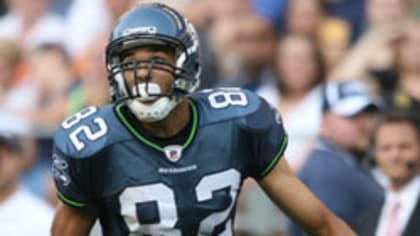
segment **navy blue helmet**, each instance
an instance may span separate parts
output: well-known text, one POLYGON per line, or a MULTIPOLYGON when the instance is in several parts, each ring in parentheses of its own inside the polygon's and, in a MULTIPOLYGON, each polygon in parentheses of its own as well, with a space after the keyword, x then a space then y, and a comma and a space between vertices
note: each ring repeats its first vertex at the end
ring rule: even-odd
POLYGON ((111 34, 106 50, 106 62, 111 91, 110 95, 113 102, 117 102, 136 97, 127 87, 127 83, 124 78, 123 73, 126 70, 136 70, 141 68, 146 64, 149 70, 154 69, 164 70, 172 74, 174 79, 172 84, 172 88, 169 94, 153 94, 153 95, 182 97, 196 90, 199 85, 200 79, 201 66, 199 60, 199 45, 198 36, 193 26, 187 19, 174 9, 162 4, 155 3, 136 7, 121 16, 117 22, 111 34), (149 63, 139 63, 144 61, 121 62, 126 51, 143 45, 156 45, 169 48, 174 50, 176 57, 176 65, 170 65, 163 62, 150 60, 149 63))

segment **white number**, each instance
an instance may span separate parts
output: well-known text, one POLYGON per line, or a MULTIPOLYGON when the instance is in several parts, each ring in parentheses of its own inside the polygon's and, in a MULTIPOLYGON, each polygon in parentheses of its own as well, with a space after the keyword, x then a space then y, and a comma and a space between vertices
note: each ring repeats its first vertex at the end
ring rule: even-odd
POLYGON ((79 151, 85 147, 85 144, 79 140, 78 136, 80 132, 83 132, 90 141, 93 141, 101 137, 106 134, 108 130, 105 122, 102 118, 98 117, 93 120, 94 123, 98 125, 99 129, 99 130, 94 133, 91 130, 88 125, 83 125, 79 127, 70 133, 69 136, 72 142, 78 151, 79 151))
POLYGON ((225 88, 221 91, 218 91, 210 94, 208 98, 211 106, 217 109, 224 108, 230 105, 245 106, 248 104, 248 100, 246 96, 240 89, 234 88, 225 88))
MULTIPOLYGON (((161 183, 142 186, 128 187, 120 195, 119 200, 121 207, 121 213, 132 235, 137 235, 138 233, 154 235, 175 236, 181 235, 181 231, 174 228, 178 219, 174 190, 161 183), (137 218, 136 207, 137 203, 156 201, 160 218, 160 222, 156 224, 145 224, 141 225, 137 218)), ((227 219, 236 201, 236 197, 239 191, 241 176, 237 170, 230 169, 222 172, 206 176, 196 185, 195 192, 198 202, 207 201, 213 199, 213 192, 229 187, 231 202, 229 206, 223 211, 214 213, 205 218, 200 224, 199 231, 199 235, 205 235, 212 234, 215 228, 227 219)), ((221 235, 232 235, 231 221, 226 221, 225 230, 221 235)))
POLYGON ((127 188, 121 194, 119 199, 121 207, 121 213, 131 233, 130 235, 138 235, 138 233, 153 235, 181 236, 181 231, 174 229, 174 227, 178 218, 173 190, 167 186, 161 183, 158 184, 154 184, 127 188), (141 225, 137 218, 136 209, 136 203, 150 202, 151 201, 156 201, 160 218, 160 222, 156 224, 145 224, 141 225))
POLYGON ((68 129, 70 128, 81 120, 89 116, 97 111, 97 108, 93 106, 90 106, 71 116, 64 121, 62 122, 62 126, 64 129, 68 129))
MULTIPOLYGON (((199 231, 201 233, 213 233, 215 227, 227 219, 233 206, 234 206, 237 194, 239 190, 240 181, 241 177, 240 173, 236 169, 231 169, 226 171, 219 173, 214 174, 204 177, 199 183, 196 188, 196 195, 199 202, 206 201, 212 199, 213 192, 227 187, 230 187, 231 202, 228 208, 221 212, 217 212, 212 214, 204 219, 200 224, 199 231)), ((231 235, 232 231, 231 226, 231 222, 227 221, 225 227, 225 231, 221 235, 231 235)))
MULTIPOLYGON (((104 119, 100 117, 98 117, 93 120, 93 123, 97 125, 99 129, 94 133, 89 126, 83 125, 77 128, 69 134, 69 137, 76 149, 79 151, 85 147, 85 144, 79 140, 78 136, 81 132, 85 134, 88 140, 93 141, 100 138, 107 133, 108 129, 104 119)), ((65 130, 70 128, 82 120, 93 114, 97 111, 96 107, 91 106, 86 108, 72 116, 62 122, 62 126, 65 130)))

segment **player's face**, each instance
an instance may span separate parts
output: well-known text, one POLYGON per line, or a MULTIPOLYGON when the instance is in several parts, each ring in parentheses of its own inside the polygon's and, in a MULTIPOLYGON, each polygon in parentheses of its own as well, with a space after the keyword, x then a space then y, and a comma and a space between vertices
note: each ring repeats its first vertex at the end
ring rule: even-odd
POLYGON ((138 61, 137 66, 138 68, 134 70, 125 70, 124 76, 127 81, 128 86, 131 91, 134 91, 136 87, 140 84, 150 83, 154 83, 159 85, 161 90, 160 93, 164 93, 166 94, 170 92, 173 79, 173 68, 169 66, 161 63, 166 63, 171 65, 175 64, 176 59, 173 51, 167 48, 158 46, 146 46, 134 49, 128 52, 123 58, 123 62, 138 61), (163 70, 154 68, 152 65, 152 60, 156 62, 155 65, 165 70, 163 70))
POLYGON ((418 162, 420 157, 420 140, 411 124, 404 122, 400 122, 396 123, 383 124, 376 133, 374 146, 376 159, 379 167, 382 171, 394 181, 402 181, 404 182, 409 180, 417 173, 419 168, 412 170, 407 167, 407 162, 418 162))

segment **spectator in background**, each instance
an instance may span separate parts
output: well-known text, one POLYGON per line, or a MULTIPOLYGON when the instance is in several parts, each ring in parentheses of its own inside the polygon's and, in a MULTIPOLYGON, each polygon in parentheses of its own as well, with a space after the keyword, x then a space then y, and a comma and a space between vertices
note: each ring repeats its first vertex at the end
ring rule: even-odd
MULTIPOLYGON (((220 57, 225 58, 224 54, 230 58, 223 60, 227 68, 236 68, 231 61, 230 51, 224 52, 227 45, 232 43, 232 39, 238 30, 234 25, 239 22, 237 19, 242 19, 254 15, 250 1, 251 0, 232 0, 228 1, 216 0, 197 0, 185 5, 185 6, 182 10, 185 14, 196 27, 200 40, 202 71, 202 80, 200 84, 200 88, 209 88, 214 87, 220 82, 221 78, 219 65, 222 64, 218 61, 220 57)), ((232 71, 237 69, 228 69, 232 71)), ((221 67, 225 67, 224 63, 221 67)))
MULTIPOLYGON (((22 53, 18 45, 13 41, 5 39, 0 39, 0 126, 6 126, 11 129, 21 133, 30 129, 30 123, 27 118, 21 116, 17 116, 6 108, 11 107, 24 107, 28 105, 26 96, 28 95, 25 89, 21 90, 19 84, 20 65, 22 64, 22 53)), ((28 145, 26 149, 28 153, 26 160, 27 160, 27 166, 31 165, 35 158, 34 154, 35 150, 28 145)))
MULTIPOLYGON (((24 107, 28 105, 27 98, 25 98, 27 90, 20 90, 18 85, 20 82, 18 78, 21 72, 19 67, 22 63, 22 53, 18 45, 13 41, 5 39, 0 39, 0 125, 8 125, 8 128, 21 132, 29 130, 31 126, 28 120, 22 116, 16 116, 6 108, 14 106, 19 107, 24 107)), ((35 155, 29 154, 27 160, 32 159, 35 155)))
POLYGON ((108 85, 108 81, 106 80, 107 74, 105 66, 103 62, 104 58, 103 52, 108 39, 107 35, 103 34, 93 41, 84 54, 79 60, 80 81, 78 81, 77 85, 72 88, 69 94, 66 114, 71 115, 79 111, 88 106, 98 106, 106 104, 109 97, 108 92, 109 90, 108 85))
POLYGON ((323 13, 322 4, 320 0, 292 0, 294 1, 289 1, 286 13, 286 32, 294 34, 301 34, 312 38, 316 38, 316 34, 320 23, 323 18, 323 13))
MULTIPOLYGON (((250 0, 232 0, 228 1, 218 0, 196 0, 184 5, 181 9, 184 14, 189 17, 190 21, 194 24, 198 32, 206 31, 215 21, 221 20, 225 20, 227 18, 235 18, 238 16, 247 15, 252 12, 252 6, 250 0)), ((170 3, 172 1, 167 1, 170 3)))
POLYGON ((390 24, 394 24, 394 23, 402 20, 406 17, 408 9, 408 0, 366 0, 365 12, 366 16, 367 24, 368 27, 373 28, 379 27, 390 24))
POLYGON ((219 75, 220 80, 217 86, 233 87, 239 87, 254 90, 266 81, 272 79, 271 67, 273 63, 275 48, 276 36, 274 31, 270 24, 262 18, 251 14, 239 16, 235 18, 226 18, 223 20, 218 20, 213 27, 211 34, 211 46, 215 52, 219 75))
MULTIPOLYGON (((380 201, 382 196, 382 190, 361 164, 362 160, 369 145, 369 140, 374 124, 374 116, 373 112, 377 112, 378 108, 369 94, 366 87, 359 81, 348 81, 339 83, 332 82, 326 86, 326 108, 320 128, 320 137, 309 157, 298 176, 328 208, 343 219, 349 226, 354 226, 356 217, 365 209, 375 203, 380 201)), ((302 231, 291 225, 290 230, 290 236, 304 235, 302 231)))
POLYGON ((323 61, 325 62, 325 73, 326 78, 330 78, 330 74, 346 55, 350 46, 351 40, 351 28, 347 22, 338 18, 326 17, 321 23, 318 29, 317 36, 317 42, 318 42, 323 61))
POLYGON ((364 30, 365 18, 365 14, 364 10, 365 8, 366 0, 323 0, 323 3, 326 14, 333 18, 337 18, 343 20, 348 24, 350 31, 350 41, 353 42, 358 39, 364 30))
POLYGON ((355 47, 332 74, 331 77, 335 79, 346 79, 355 76, 368 77, 373 78, 370 82, 376 87, 378 92, 384 99, 388 108, 394 109, 411 110, 417 113, 420 109, 420 62, 418 58, 418 54, 420 49, 420 21, 415 19, 407 19, 395 25, 388 25, 375 31, 369 32, 367 36, 355 47), (372 58, 376 56, 379 58, 372 58))
POLYGON ((367 0, 365 12, 367 21, 367 30, 351 49, 347 55, 343 60, 331 73, 330 78, 338 80, 343 80, 357 78, 369 78, 369 71, 380 71, 387 70, 393 67, 395 63, 394 43, 398 40, 404 20, 408 17, 408 10, 407 1, 403 0, 367 0))
POLYGON ((420 21, 416 20, 413 20, 408 22, 402 27, 401 34, 398 40, 395 44, 396 54, 396 64, 395 69, 391 69, 379 71, 373 74, 379 83, 381 88, 381 92, 388 107, 393 109, 397 109, 409 111, 416 113, 418 116, 420 113, 420 34, 420 21))
POLYGON ((91 0, 87 1, 83 0, 74 0, 69 9, 66 19, 66 35, 65 42, 66 48, 72 57, 80 57, 94 39, 105 32, 109 31, 115 20, 134 3, 132 0, 91 0))
POLYGON ((8 109, 24 117, 28 117, 33 127, 33 132, 40 136, 48 136, 52 134, 66 114, 67 97, 71 87, 75 81, 71 68, 70 60, 62 46, 58 44, 43 44, 31 51, 27 59, 27 77, 25 83, 32 88, 32 95, 27 94, 28 98, 31 102, 32 106, 21 107, 19 108, 9 107, 8 109))
POLYGON ((297 172, 305 161, 314 139, 317 135, 321 118, 322 94, 321 83, 324 79, 324 65, 318 48, 315 42, 308 36, 296 35, 286 35, 279 41, 276 53, 276 61, 275 66, 277 74, 277 80, 275 84, 267 84, 260 87, 256 92, 265 99, 282 114, 283 121, 287 127, 289 138, 289 147, 286 151, 286 156, 292 169, 297 172))
POLYGON ((21 86, 22 81, 20 80, 22 59, 22 53, 18 45, 13 41, 5 39, 0 39, 0 124, 10 124, 12 127, 26 130, 30 129, 30 122, 26 117, 14 115, 7 109, 11 107, 18 108, 23 108, 31 105, 30 99, 28 99, 28 95, 30 95, 30 89, 25 86, 21 86))
POLYGON ((420 167, 420 126, 418 121, 413 117, 403 114, 395 113, 384 116, 377 125, 373 135, 373 147, 375 155, 375 159, 379 169, 389 178, 390 184, 386 187, 385 200, 379 204, 368 209, 365 213, 359 220, 357 230, 360 236, 371 236, 394 235, 409 236, 420 235, 420 228, 417 226, 420 219, 420 177, 419 173, 420 167))
POLYGON ((27 158, 24 151, 24 134, 16 133, 11 130, 5 131, 4 128, 8 128, 10 124, 1 123, 2 129, 0 132, 0 235, 6 235, 21 236, 25 235, 38 236, 50 235, 49 231, 53 215, 53 210, 46 203, 32 195, 19 184, 19 178, 23 172, 26 166, 27 158))
POLYGON ((48 43, 62 43, 66 34, 64 30, 64 24, 61 18, 47 11, 50 1, 51 0, 6 0, 9 10, 7 14, 0 18, 0 37, 10 39, 16 41, 26 52, 41 44, 48 43))
POLYGON ((0 104, 4 100, 6 95, 12 88, 17 82, 18 78, 18 68, 22 61, 22 54, 20 49, 18 45, 13 41, 5 39, 0 39, 0 104))

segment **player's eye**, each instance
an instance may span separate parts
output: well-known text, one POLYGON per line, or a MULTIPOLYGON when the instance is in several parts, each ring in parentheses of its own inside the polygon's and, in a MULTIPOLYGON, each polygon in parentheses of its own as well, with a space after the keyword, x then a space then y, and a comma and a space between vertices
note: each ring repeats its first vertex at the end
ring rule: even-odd
POLYGON ((167 61, 165 60, 166 59, 160 56, 155 56, 150 59, 158 63, 167 63, 167 61))
POLYGON ((134 69, 138 63, 135 62, 137 61, 129 61, 123 64, 123 69, 134 69))

